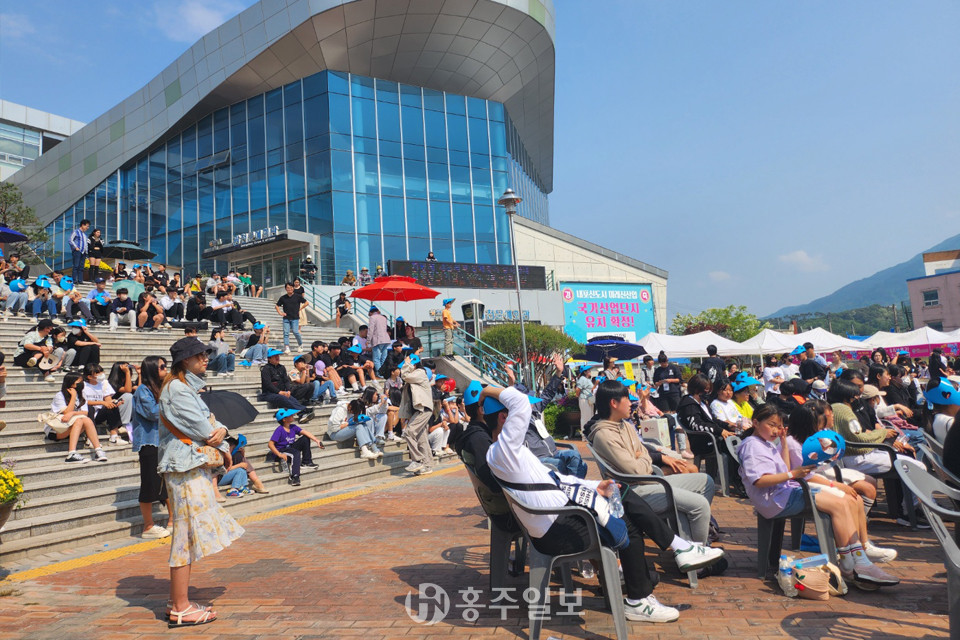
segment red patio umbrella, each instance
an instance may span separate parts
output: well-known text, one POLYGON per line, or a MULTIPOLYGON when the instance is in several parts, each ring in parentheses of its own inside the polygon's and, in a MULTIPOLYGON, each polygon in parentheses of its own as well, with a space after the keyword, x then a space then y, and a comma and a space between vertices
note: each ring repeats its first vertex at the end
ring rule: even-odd
POLYGON ((401 301, 409 301, 434 298, 441 294, 438 291, 417 283, 415 278, 407 276, 382 276, 375 279, 374 283, 354 290, 350 297, 365 299, 372 301, 387 301, 392 300, 394 304, 394 316, 396 316, 396 302, 401 301))

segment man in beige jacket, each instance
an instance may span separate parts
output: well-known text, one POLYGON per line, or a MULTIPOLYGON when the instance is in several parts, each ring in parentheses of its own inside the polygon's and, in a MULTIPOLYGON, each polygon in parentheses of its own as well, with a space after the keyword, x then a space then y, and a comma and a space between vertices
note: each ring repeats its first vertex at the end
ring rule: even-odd
POLYGON ((407 471, 420 475, 426 475, 433 471, 433 457, 428 438, 428 424, 432 413, 433 403, 429 377, 418 355, 410 355, 404 361, 401 367, 401 376, 404 382, 399 410, 399 418, 406 421, 402 435, 406 441, 412 462, 406 467, 407 471))
MULTIPOLYGON (((600 384, 595 394, 595 408, 598 419, 589 433, 588 438, 595 451, 616 472, 635 475, 652 475, 655 461, 640 439, 637 429, 627 419, 630 413, 629 389, 617 381, 606 381, 600 384)), ((681 530, 679 534, 697 543, 706 544, 709 532, 712 499, 715 492, 715 483, 707 473, 682 473, 686 465, 681 460, 655 453, 661 460, 656 461, 670 474, 665 479, 672 487, 681 530)), ((668 505, 664 488, 657 483, 631 486, 632 491, 644 498, 657 514, 665 514, 668 505)))

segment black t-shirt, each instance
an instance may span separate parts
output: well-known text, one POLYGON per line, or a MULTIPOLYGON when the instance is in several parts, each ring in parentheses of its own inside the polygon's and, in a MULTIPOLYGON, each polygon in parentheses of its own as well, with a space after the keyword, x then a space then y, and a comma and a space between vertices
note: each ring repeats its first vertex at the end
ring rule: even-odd
POLYGON ((323 362, 326 367, 330 367, 334 365, 334 361, 332 357, 331 357, 329 353, 325 352, 319 356, 319 360, 323 362))
POLYGON ((825 379, 827 368, 822 365, 814 359, 810 358, 807 358, 800 363, 799 368, 799 377, 804 380, 817 379, 825 379))
POLYGON ((292 295, 285 294, 278 299, 277 306, 280 306, 283 310, 285 319, 292 320, 298 320, 301 306, 305 301, 303 297, 295 293, 292 295))
MULTIPOLYGON (((678 379, 682 380, 682 372, 676 364, 672 363, 668 363, 666 367, 659 366, 655 369, 653 378, 655 382, 665 379, 678 379)), ((670 383, 669 388, 665 390, 662 385, 659 389, 660 394, 680 395, 680 383, 670 383)))
POLYGON ((248 339, 246 344, 245 349, 249 349, 260 342, 261 335, 254 333, 253 332, 248 339))
POLYGON ((347 366, 352 367, 356 364, 355 358, 355 354, 351 353, 344 349, 342 349, 337 359, 337 367, 343 367, 347 366))
POLYGON ((709 357, 704 360, 700 368, 699 372, 708 378, 712 384, 716 385, 721 380, 725 378, 725 365, 723 360, 718 357, 709 357))
POLYGON ((153 276, 153 280, 158 284, 165 287, 169 281, 169 277, 165 270, 161 272, 154 272, 153 276))

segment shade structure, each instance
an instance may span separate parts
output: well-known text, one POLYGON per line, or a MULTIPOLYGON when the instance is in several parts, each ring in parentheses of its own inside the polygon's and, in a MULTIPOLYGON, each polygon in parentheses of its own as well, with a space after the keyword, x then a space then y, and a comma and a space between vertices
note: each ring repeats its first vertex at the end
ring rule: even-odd
POLYGON ((741 354, 755 354, 788 353, 801 343, 796 341, 796 336, 784 334, 770 329, 765 329, 751 338, 740 343, 741 354))
POLYGON ((902 333, 878 332, 869 337, 864 348, 871 349, 878 347, 889 348, 917 346, 935 346, 958 343, 958 338, 955 334, 937 331, 928 327, 922 327, 913 331, 902 333))
POLYGON ((0 226, 0 243, 23 242, 27 240, 27 236, 19 232, 4 226, 0 226))
POLYGON ((154 258, 157 254, 142 247, 137 242, 127 241, 115 241, 104 246, 102 253, 103 258, 112 258, 122 260, 148 260, 154 258))
POLYGON ((745 352, 740 344, 710 331, 704 331, 693 334, 678 336, 655 333, 650 333, 639 340, 638 344, 644 346, 648 353, 655 355, 662 351, 672 358, 707 357, 706 348, 711 344, 717 347, 719 355, 724 356, 741 354, 745 352))
POLYGON ((436 298, 440 292, 417 283, 415 278, 407 276, 382 276, 375 279, 373 283, 352 291, 351 297, 375 301, 394 301, 394 315, 396 315, 396 303, 402 301, 409 301, 436 298))
POLYGON ((865 341, 860 341, 833 334, 825 329, 821 328, 815 328, 808 331, 797 334, 793 336, 787 336, 795 341, 794 346, 801 345, 807 342, 813 343, 815 351, 827 353, 838 351, 852 352, 859 351, 869 348, 865 341))

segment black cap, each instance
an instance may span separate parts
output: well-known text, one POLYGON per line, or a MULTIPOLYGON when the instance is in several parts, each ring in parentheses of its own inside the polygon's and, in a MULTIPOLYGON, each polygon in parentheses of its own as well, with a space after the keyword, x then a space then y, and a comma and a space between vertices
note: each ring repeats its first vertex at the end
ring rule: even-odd
POLYGON ((39 321, 37 326, 38 330, 41 330, 53 328, 56 324, 50 319, 46 318, 39 321))
POLYGON ((196 338, 187 336, 178 340, 170 347, 170 351, 174 365, 190 357, 203 353, 207 353, 213 350, 196 338))

